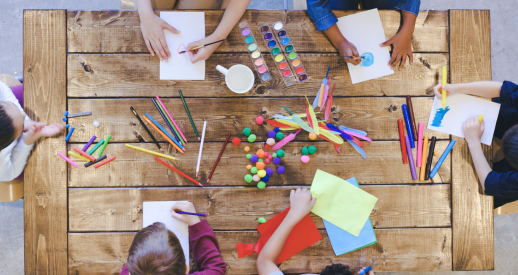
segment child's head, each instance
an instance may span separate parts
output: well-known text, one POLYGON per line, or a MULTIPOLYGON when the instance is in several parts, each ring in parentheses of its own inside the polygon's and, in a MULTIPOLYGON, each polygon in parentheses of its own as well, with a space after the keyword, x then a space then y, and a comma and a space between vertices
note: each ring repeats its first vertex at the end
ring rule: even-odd
POLYGON ((187 273, 187 266, 185 257, 180 243, 176 235, 167 229, 163 223, 157 222, 139 231, 135 237, 130 248, 127 262, 127 266, 131 275, 183 275, 187 273))
POLYGON ((324 268, 320 274, 323 275, 356 275, 357 273, 353 270, 350 269, 348 265, 337 264, 333 264, 328 266, 327 266, 324 268))
POLYGON ((502 139, 502 148, 506 159, 510 164, 512 166, 516 169, 518 169, 518 125, 516 125, 507 130, 502 139))
POLYGON ((4 101, 0 101, 0 150, 2 150, 8 146, 22 134, 23 130, 25 115, 15 105, 10 102, 4 101))

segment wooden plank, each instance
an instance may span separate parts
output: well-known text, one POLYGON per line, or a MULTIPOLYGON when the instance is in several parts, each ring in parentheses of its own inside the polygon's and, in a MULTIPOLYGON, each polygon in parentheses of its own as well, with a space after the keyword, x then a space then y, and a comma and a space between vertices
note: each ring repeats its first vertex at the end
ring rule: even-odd
MULTIPOLYGON (((266 118, 270 118, 275 114, 288 114, 282 105, 287 106, 292 112, 305 113, 304 98, 237 98, 230 100, 226 98, 186 98, 187 104, 198 131, 202 130, 203 120, 208 120, 205 141, 224 141, 229 132, 245 141, 245 137, 242 133, 243 128, 248 127, 257 135, 258 141, 266 141, 267 134, 273 127, 255 124, 255 118, 260 115, 266 118)), ((94 135, 101 137, 112 135, 112 142, 134 142, 138 141, 133 131, 144 133, 142 126, 129 109, 131 105, 142 116, 147 112, 161 124, 162 119, 151 99, 102 99, 96 100, 84 99, 68 100, 68 111, 72 113, 92 110, 93 116, 70 118, 69 123, 77 128, 69 141, 74 142, 86 142, 94 135), (90 125, 94 120, 100 122, 101 127, 95 128, 90 125)), ((334 98, 330 116, 336 124, 366 131, 372 140, 399 140, 399 134, 396 120, 404 118, 400 106, 406 103, 405 98, 382 97, 368 98, 355 97, 357 98, 334 98)), ((189 142, 196 140, 196 136, 180 99, 162 99, 189 142)), ((416 122, 423 122, 427 123, 430 110, 433 102, 430 97, 413 98, 413 103, 416 122)), ((425 129, 424 135, 435 135, 440 139, 448 139, 449 135, 425 129)), ((297 136, 297 140, 309 140, 307 133, 302 132, 297 136)), ((163 138, 151 129, 157 139, 164 142, 163 138)))
MULTIPOLYGON (((256 220, 260 217, 271 218, 290 205, 289 193, 294 187, 268 188, 261 190, 254 187, 247 188, 159 188, 129 189, 111 188, 69 189, 69 230, 82 232, 93 231, 136 231, 142 229, 142 210, 144 201, 177 200, 187 200, 193 202, 200 213, 206 213, 210 216, 207 218, 214 230, 253 230, 258 224, 256 220), (92 198, 96 198, 96 203, 90 203, 92 198)), ((379 198, 371 216, 373 225, 377 228, 431 227, 443 227, 450 226, 450 209, 449 202, 450 194, 450 185, 424 185, 420 186, 362 186, 362 189, 379 198)), ((321 219, 313 214, 313 219, 319 228, 325 229, 321 219)))
MULTIPOLYGON (((494 251, 493 198, 482 194, 478 184, 478 180, 467 144, 464 139, 458 139, 457 143, 453 149, 453 177, 452 182, 453 236, 453 270, 494 270, 494 251)), ((450 70, 452 83, 463 83, 477 81, 491 80, 491 61, 490 16, 489 10, 478 11, 468 10, 451 10, 450 14, 451 30, 451 65, 450 70)), ((491 147, 483 146, 487 157, 491 157, 491 147)))
MULTIPOLYGON (((67 187, 66 162, 56 159, 56 152, 66 150, 66 143, 61 135, 60 137, 41 139, 35 147, 25 169, 24 180, 24 202, 25 274, 67 274, 67 187)), ((25 111, 33 120, 52 123, 60 121, 66 108, 66 15, 65 10, 42 11, 38 10, 24 10, 24 91, 25 111)))
MULTIPOLYGON (((378 243, 363 249, 336 257, 333 252, 325 230, 320 231, 324 239, 320 241, 284 262, 280 265, 280 269, 286 274, 291 273, 319 273, 326 266, 333 263, 347 264, 356 269, 369 265, 373 258, 379 257, 373 268, 378 271, 415 271, 438 270, 451 270, 451 228, 421 228, 419 229, 375 229, 378 243)), ((134 237, 135 233, 70 233, 69 274, 120 274, 121 267, 125 265, 129 248, 134 237)), ((257 255, 237 258, 235 244, 240 242, 255 243, 260 235, 256 232, 235 232, 221 231, 216 233, 223 258, 227 265, 227 274, 257 274, 255 262, 257 255)))
MULTIPOLYGON (((226 87, 224 75, 215 69, 217 64, 228 68, 237 63, 244 64, 251 68, 255 67, 247 54, 227 54, 215 54, 206 61, 206 79, 202 81, 165 81, 159 79, 159 60, 147 54, 74 54, 68 56, 68 97, 152 97, 156 95, 167 97, 179 97, 177 90, 181 89, 189 97, 242 97, 244 94, 235 94, 226 87)), ((315 95, 327 71, 328 66, 331 66, 330 75, 332 85, 336 84, 334 96, 426 96, 437 83, 442 66, 448 66, 449 55, 447 53, 429 54, 415 53, 413 65, 406 64, 405 69, 401 71, 396 70, 394 74, 366 82, 351 85, 350 75, 345 62, 334 54, 314 54, 300 54, 309 77, 308 81, 302 85, 285 86, 270 54, 263 54, 274 80, 262 84, 256 76, 256 83, 250 92, 246 96, 270 97, 315 95)))
MULTIPOLYGON (((113 53, 133 53, 148 52, 140 31, 140 22, 137 11, 68 11, 67 19, 68 23, 68 52, 113 53)), ((280 20, 286 23, 286 28, 293 39, 295 48, 300 52, 329 52, 338 53, 323 33, 318 30, 306 11, 258 10, 247 10, 242 18, 247 19, 256 39, 260 38, 258 27, 264 24, 271 24, 280 20)), ((448 11, 422 11, 417 18, 412 44, 414 52, 448 52, 448 11)), ((387 39, 393 36, 398 30, 400 26, 401 15, 399 11, 379 10, 380 15, 387 39)), ((247 52, 241 37, 238 26, 234 28, 224 43, 218 48, 216 52, 247 52)), ((210 35, 216 28, 222 18, 224 10, 205 10, 206 36, 210 35)), ((334 11, 339 18, 359 11, 334 11)), ((259 40, 259 49, 264 52, 268 51, 263 41, 259 40)))
MULTIPOLYGON (((412 180, 409 166, 402 164, 401 151, 399 142, 393 141, 377 141, 364 146, 367 157, 364 161, 350 145, 344 145, 340 154, 336 153, 334 147, 328 142, 313 143, 318 149, 317 153, 311 156, 311 165, 300 163, 301 147, 310 145, 303 142, 291 142, 282 149, 287 153, 282 160, 282 164, 286 169, 285 174, 271 176, 267 186, 310 185, 317 169, 321 169, 346 179, 354 176, 363 184, 447 183, 451 183, 451 156, 448 156, 436 177, 428 181, 422 182, 412 180), (382 169, 364 169, 367 167, 382 167, 382 169)), ((191 187, 195 185, 154 160, 154 156, 127 148, 122 144, 114 144, 107 146, 105 151, 108 156, 117 156, 116 160, 102 169, 84 168, 84 161, 76 160, 80 167, 69 169, 69 187, 155 187, 160 186, 191 187)), ((229 144, 226 149, 210 182, 210 186, 256 186, 254 182, 248 184, 242 179, 248 172, 245 167, 251 162, 245 158, 244 144, 237 147, 229 144)), ((183 155, 173 152, 174 148, 167 144, 161 144, 170 155, 180 158, 180 161, 173 161, 175 167, 194 177, 197 163, 199 143, 187 143, 188 154, 183 155)), ((222 143, 205 143, 203 153, 198 180, 204 183, 221 149, 222 143)), ((449 141, 437 141, 436 152, 443 152, 449 141)), ((141 143, 136 145, 150 150, 157 151, 156 146, 152 143, 141 143)), ((84 144, 70 144, 69 151, 75 147, 82 148, 84 144)), ((261 144, 249 145, 254 153, 261 144)), ((265 166, 275 169, 275 165, 271 163, 265 166)), ((439 158, 437 155, 434 159, 434 165, 439 158)), ((416 152, 414 148, 414 157, 416 152)))

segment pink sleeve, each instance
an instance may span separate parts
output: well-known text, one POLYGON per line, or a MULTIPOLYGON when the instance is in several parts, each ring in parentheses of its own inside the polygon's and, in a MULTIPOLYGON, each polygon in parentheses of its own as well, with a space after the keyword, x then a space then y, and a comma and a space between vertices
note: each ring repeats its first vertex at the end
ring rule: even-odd
POLYGON ((222 259, 217 240, 213 231, 206 220, 202 220, 202 221, 189 227, 190 242, 195 261, 200 270, 200 271, 192 273, 198 275, 224 275, 226 272, 226 264, 222 259))
POLYGON ((129 275, 129 271, 127 265, 124 265, 120 274, 121 275, 129 275))

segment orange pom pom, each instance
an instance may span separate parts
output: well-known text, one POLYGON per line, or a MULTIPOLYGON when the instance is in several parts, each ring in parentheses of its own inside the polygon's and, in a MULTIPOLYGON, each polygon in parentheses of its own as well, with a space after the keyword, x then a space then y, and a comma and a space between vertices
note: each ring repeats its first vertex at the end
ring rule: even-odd
POLYGON ((261 149, 259 149, 256 154, 259 158, 263 158, 264 156, 264 151, 261 149))
POLYGON ((257 169, 260 170, 264 170, 265 164, 264 162, 257 162, 256 165, 257 169))

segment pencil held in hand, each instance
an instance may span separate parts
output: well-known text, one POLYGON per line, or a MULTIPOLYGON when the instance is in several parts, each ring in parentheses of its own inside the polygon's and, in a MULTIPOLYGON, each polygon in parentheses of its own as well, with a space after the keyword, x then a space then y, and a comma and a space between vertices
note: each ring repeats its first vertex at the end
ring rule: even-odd
POLYGON ((447 82, 447 68, 448 67, 444 66, 442 68, 442 87, 443 85, 442 94, 442 103, 443 109, 446 109, 446 99, 447 93, 445 89, 444 90, 444 86, 446 86, 447 82))
MULTIPOLYGON (((224 41, 226 39, 222 39, 220 40, 206 44, 199 46, 195 47, 188 51, 190 51, 191 51, 203 48, 203 47, 211 45, 217 43, 224 41)), ((184 54, 182 53, 188 52, 184 50, 185 51, 180 51, 179 54, 184 54)))

